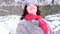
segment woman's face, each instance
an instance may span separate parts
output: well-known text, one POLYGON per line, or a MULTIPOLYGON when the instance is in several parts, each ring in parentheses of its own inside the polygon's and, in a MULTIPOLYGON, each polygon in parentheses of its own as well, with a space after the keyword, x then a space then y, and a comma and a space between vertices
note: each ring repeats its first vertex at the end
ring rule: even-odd
POLYGON ((37 10, 37 6, 35 4, 31 3, 29 3, 28 5, 27 3, 27 8, 26 9, 28 13, 35 14, 36 15, 37 10))

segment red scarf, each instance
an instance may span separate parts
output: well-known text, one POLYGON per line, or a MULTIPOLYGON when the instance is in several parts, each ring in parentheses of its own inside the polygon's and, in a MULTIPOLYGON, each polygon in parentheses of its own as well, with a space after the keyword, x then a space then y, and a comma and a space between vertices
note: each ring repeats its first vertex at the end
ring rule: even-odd
POLYGON ((32 20, 33 19, 37 20, 44 33, 44 34, 48 34, 48 28, 46 22, 41 18, 43 17, 31 14, 28 14, 23 18, 27 20, 32 20))

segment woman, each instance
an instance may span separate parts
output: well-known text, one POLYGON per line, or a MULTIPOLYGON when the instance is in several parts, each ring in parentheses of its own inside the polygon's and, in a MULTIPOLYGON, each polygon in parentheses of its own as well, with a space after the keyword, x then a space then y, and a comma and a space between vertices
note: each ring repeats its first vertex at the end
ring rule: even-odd
POLYGON ((16 34, 48 34, 48 27, 46 23, 41 16, 41 13, 39 9, 38 1, 36 0, 25 0, 22 4, 24 5, 22 5, 23 7, 23 15, 22 15, 20 23, 18 25, 16 32, 16 34), (23 3, 24 3, 25 4, 23 4, 23 3))

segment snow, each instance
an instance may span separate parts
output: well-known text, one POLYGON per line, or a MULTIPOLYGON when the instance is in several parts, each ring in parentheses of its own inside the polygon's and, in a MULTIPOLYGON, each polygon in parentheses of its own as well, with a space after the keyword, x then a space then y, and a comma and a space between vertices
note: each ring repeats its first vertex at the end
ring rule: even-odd
MULTIPOLYGON (((11 1, 9 1, 9 4, 5 2, 5 1, 0 4, 0 6, 20 6, 22 1, 24 0, 14 0, 11 4, 11 1)), ((53 0, 43 0, 39 2, 39 5, 42 6, 48 5, 52 5, 52 1, 53 0)), ((58 5, 60 5, 60 0, 54 0, 54 3, 53 4, 58 5)))
POLYGON ((45 19, 48 20, 55 20, 59 21, 60 19, 60 14, 54 14, 56 15, 51 15, 45 16, 45 19))
POLYGON ((60 0, 54 0, 54 4, 60 5, 60 0))
POLYGON ((0 34, 9 34, 9 30, 0 25, 0 34))
POLYGON ((46 5, 51 4, 52 0, 46 0, 42 1, 43 4, 46 5))
POLYGON ((45 16, 45 20, 47 20, 48 24, 52 30, 52 31, 56 31, 60 30, 60 14, 55 14, 53 15, 49 15, 45 16))
POLYGON ((18 24, 20 19, 19 20, 20 16, 16 15, 8 15, 6 16, 0 16, 0 34, 7 34, 10 32, 11 33, 15 33, 16 32, 16 28, 18 24), (3 32, 4 33, 2 33, 2 32, 3 32))

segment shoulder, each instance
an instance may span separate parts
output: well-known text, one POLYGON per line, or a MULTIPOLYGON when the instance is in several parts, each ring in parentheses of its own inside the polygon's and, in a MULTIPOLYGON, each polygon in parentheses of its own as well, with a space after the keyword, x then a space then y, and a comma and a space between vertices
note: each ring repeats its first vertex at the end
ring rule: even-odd
POLYGON ((27 20, 23 19, 24 20, 20 20, 18 25, 19 25, 25 26, 32 22, 31 20, 27 20))
POLYGON ((30 22, 38 22, 35 20, 27 20, 23 19, 22 21, 21 19, 19 23, 23 23, 30 22))
POLYGON ((21 20, 20 19, 19 24, 23 24, 27 22, 24 18, 23 20, 21 20))
POLYGON ((32 25, 36 25, 37 27, 38 23, 37 22, 39 21, 33 20, 28 20, 22 19, 24 20, 20 20, 19 25, 25 25, 25 26, 29 24, 32 25))

